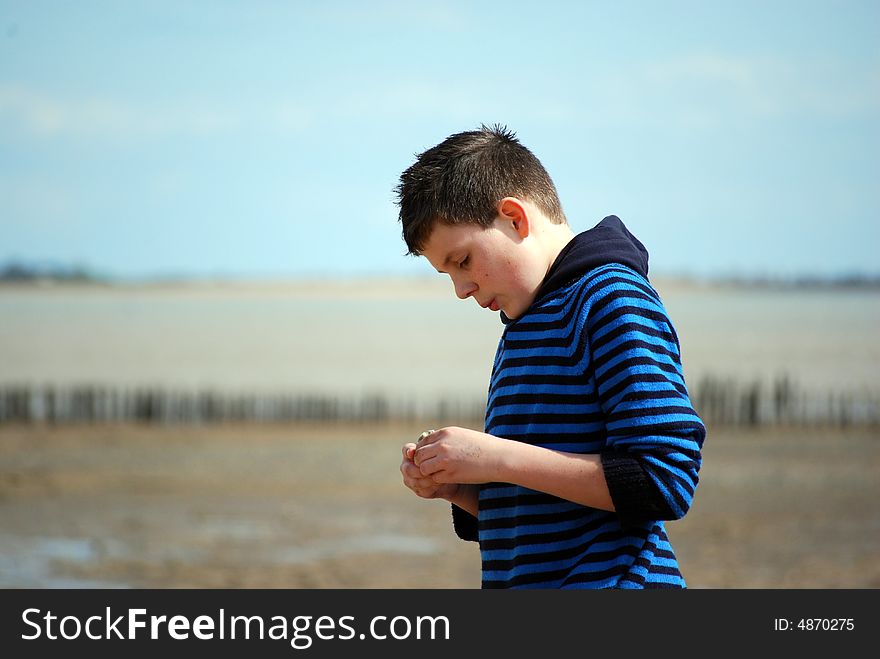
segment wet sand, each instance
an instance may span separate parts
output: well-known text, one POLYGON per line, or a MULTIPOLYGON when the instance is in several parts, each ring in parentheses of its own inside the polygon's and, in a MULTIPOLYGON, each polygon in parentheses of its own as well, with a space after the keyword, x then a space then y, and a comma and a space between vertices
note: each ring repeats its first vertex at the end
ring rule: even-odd
MULTIPOLYGON (((479 558, 476 544, 459 541, 453 534, 446 502, 419 500, 401 485, 398 469, 401 444, 414 438, 424 428, 402 424, 389 425, 141 427, 0 427, 0 587, 465 588, 479 588, 479 558)), ((704 449, 704 467, 694 505, 685 519, 667 526, 691 588, 880 588, 880 437, 870 430, 777 430, 712 432, 704 449)))

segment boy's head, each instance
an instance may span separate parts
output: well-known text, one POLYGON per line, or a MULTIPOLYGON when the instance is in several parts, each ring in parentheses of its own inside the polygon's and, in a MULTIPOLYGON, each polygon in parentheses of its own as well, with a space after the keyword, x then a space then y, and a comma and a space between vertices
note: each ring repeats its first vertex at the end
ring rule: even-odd
POLYGON ((452 135, 439 144, 418 155, 415 163, 403 172, 396 190, 403 236, 410 254, 420 256, 437 222, 450 225, 471 224, 488 228, 499 215, 498 205, 503 198, 512 197, 531 202, 551 222, 562 224, 567 222, 552 180, 538 159, 518 141, 514 133, 503 126, 497 125, 490 128, 483 125, 480 130, 463 132, 452 135))
POLYGON ((438 271, 449 274, 459 298, 473 297, 481 307, 502 311, 510 318, 516 318, 529 307, 556 255, 572 236, 552 181, 538 159, 504 127, 483 128, 479 130, 455 134, 417 157, 417 161, 402 174, 397 189, 403 236, 411 254, 425 256, 438 271))

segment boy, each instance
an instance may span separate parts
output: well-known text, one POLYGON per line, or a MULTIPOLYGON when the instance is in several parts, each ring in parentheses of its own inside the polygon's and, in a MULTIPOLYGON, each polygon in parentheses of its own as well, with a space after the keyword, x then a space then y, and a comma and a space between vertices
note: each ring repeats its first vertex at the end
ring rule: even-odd
POLYGON ((450 276, 459 299, 473 298, 481 307, 500 312, 504 328, 490 379, 484 433, 454 426, 424 433, 417 442, 404 445, 401 468, 404 484, 422 498, 443 498, 452 504, 453 528, 462 539, 480 541, 483 588, 613 588, 686 587, 662 521, 681 518, 690 506, 698 478, 705 428, 690 402, 683 377, 677 336, 658 296, 647 280, 648 253, 616 216, 576 236, 569 227, 551 179, 537 158, 504 127, 457 133, 419 156, 402 175, 397 190, 403 236, 410 254, 425 256, 435 269, 450 276))

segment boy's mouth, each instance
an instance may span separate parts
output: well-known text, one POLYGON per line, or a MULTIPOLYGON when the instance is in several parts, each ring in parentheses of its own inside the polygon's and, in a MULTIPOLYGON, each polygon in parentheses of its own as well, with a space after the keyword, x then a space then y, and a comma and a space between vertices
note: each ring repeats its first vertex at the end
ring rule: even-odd
POLYGON ((477 301, 477 302, 481 308, 488 309, 492 311, 497 311, 500 309, 500 305, 498 303, 496 298, 491 298, 488 302, 484 303, 477 301))

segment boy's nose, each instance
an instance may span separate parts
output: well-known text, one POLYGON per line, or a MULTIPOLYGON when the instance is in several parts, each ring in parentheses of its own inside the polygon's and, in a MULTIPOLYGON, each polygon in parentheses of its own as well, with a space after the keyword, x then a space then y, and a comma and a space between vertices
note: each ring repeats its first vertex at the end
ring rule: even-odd
POLYGON ((463 300, 467 298, 473 294, 477 287, 472 282, 460 281, 454 281, 453 282, 457 297, 463 300))

